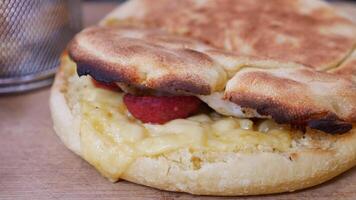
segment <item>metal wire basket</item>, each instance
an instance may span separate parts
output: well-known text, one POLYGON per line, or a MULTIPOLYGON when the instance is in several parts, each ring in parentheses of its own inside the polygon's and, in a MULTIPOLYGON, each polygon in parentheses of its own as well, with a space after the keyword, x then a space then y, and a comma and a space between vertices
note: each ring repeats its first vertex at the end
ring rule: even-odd
POLYGON ((59 57, 74 34, 80 30, 81 26, 81 13, 80 0, 0 0, 0 94, 25 91, 45 86, 51 84, 53 80, 53 76, 59 63, 59 57))

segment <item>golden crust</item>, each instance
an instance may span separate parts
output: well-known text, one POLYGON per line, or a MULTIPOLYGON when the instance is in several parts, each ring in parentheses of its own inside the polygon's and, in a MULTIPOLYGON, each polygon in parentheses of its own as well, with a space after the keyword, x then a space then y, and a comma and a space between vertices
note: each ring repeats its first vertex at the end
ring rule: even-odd
POLYGON ((337 66, 351 51, 356 43, 356 28, 351 21, 342 16, 329 5, 319 0, 278 0, 264 1, 252 0, 248 1, 242 0, 185 0, 173 2, 169 0, 157 0, 154 5, 150 0, 131 0, 108 16, 108 24, 115 24, 115 20, 109 19, 117 19, 117 24, 130 24, 139 26, 164 28, 170 32, 195 38, 222 49, 229 50, 237 54, 271 58, 277 60, 300 63, 318 70, 325 70, 337 66))
POLYGON ((150 89, 173 93, 182 92, 201 94, 208 94, 212 91, 216 90, 223 89, 226 78, 225 72, 220 65, 216 63, 206 54, 198 50, 203 50, 209 47, 197 41, 182 37, 169 35, 157 30, 153 30, 128 28, 118 28, 92 27, 78 34, 72 42, 69 48, 70 57, 78 64, 78 75, 84 75, 89 74, 98 80, 106 82, 122 82, 140 88, 150 89))
MULTIPOLYGON (((355 102, 354 95, 340 96, 343 90, 354 92, 355 86, 346 81, 340 81, 336 90, 331 84, 327 84, 327 77, 334 79, 354 79, 354 58, 355 53, 351 53, 356 43, 356 30, 354 24, 325 3, 317 0, 277 0, 260 2, 232 0, 192 0, 176 1, 160 0, 154 4, 147 0, 132 0, 117 9, 103 21, 101 25, 112 26, 117 25, 122 28, 93 28, 82 33, 76 38, 71 46, 71 55, 78 64, 78 74, 89 74, 100 80, 108 82, 117 81, 122 85, 131 86, 144 90, 152 90, 177 94, 186 93, 201 95, 208 95, 214 92, 222 92, 225 85, 242 67, 278 68, 283 71, 287 68, 298 68, 302 66, 292 62, 297 62, 317 71, 328 70, 337 75, 333 76, 325 75, 320 82, 325 88, 313 86, 314 90, 322 90, 323 93, 310 92, 305 95, 293 95, 297 102, 307 102, 294 106, 288 98, 282 98, 277 102, 266 103, 249 98, 257 98, 257 88, 251 89, 250 93, 239 94, 237 99, 232 89, 224 94, 242 107, 263 110, 262 114, 271 116, 280 122, 308 126, 334 133, 347 131, 355 120, 354 114, 355 102), (151 28, 160 27, 169 33, 150 29, 146 30, 142 27, 151 28), (127 25, 138 27, 137 29, 125 30, 127 25), (289 111, 283 116, 277 113, 285 109, 289 111), (325 100, 325 96, 333 98, 325 100), (324 99, 318 103, 319 98, 324 99), (346 58, 351 54, 352 58, 346 58), (342 65, 337 66, 346 60, 342 65)), ((277 83, 269 89, 278 93, 278 85, 290 79, 282 76, 278 81, 274 78, 264 81, 277 83)), ((234 81, 229 84, 231 88, 243 87, 244 83, 234 81)), ((303 84, 300 88, 308 88, 307 81, 303 84)), ((310 77, 306 74, 300 73, 301 78, 310 77)))
MULTIPOLYGON (((288 123, 299 126, 307 126, 330 133, 344 133, 352 128, 351 122, 356 122, 356 89, 353 81, 341 75, 323 72, 319 72, 301 65, 290 63, 285 63, 254 57, 246 57, 238 56, 230 52, 219 50, 192 39, 172 35, 162 31, 151 29, 115 27, 93 27, 85 30, 77 36, 70 45, 69 52, 72 58, 77 64, 78 75, 84 75, 89 74, 98 80, 106 82, 116 82, 144 90, 151 90, 176 94, 186 93, 198 95, 210 95, 214 92, 223 92, 226 84, 225 97, 243 108, 251 108, 257 110, 258 114, 271 117, 279 123, 288 123)), ((351 62, 341 69, 355 68, 351 62)))
POLYGON ((299 67, 301 68, 277 69, 269 69, 247 68, 241 70, 228 82, 226 87, 225 96, 232 101, 241 106, 256 109, 259 114, 263 115, 270 116, 279 123, 290 123, 298 126, 303 125, 330 133, 342 133, 346 132, 352 128, 352 124, 344 122, 356 122, 356 108, 355 104, 356 96, 356 89, 354 83, 350 80, 346 79, 342 76, 335 75, 321 72, 317 72, 307 68, 299 67), (332 89, 332 92, 327 91, 332 89))
MULTIPOLYGON (((123 179, 137 183, 165 190, 185 192, 204 195, 248 195, 267 194, 297 190, 317 185, 334 177, 352 167, 356 164, 356 130, 354 129, 347 134, 324 137, 325 141, 331 143, 330 148, 324 149, 317 145, 313 148, 301 146, 289 153, 268 152, 242 153, 221 153, 195 154, 185 149, 173 152, 165 156, 151 157, 142 156, 135 160, 122 175, 123 179), (199 168, 191 168, 193 160, 197 157, 201 160, 199 168)), ((72 119, 79 119, 80 115, 76 108, 69 106, 65 96, 69 95, 65 89, 68 77, 64 76, 64 71, 60 70, 51 91, 50 106, 56 132, 67 147, 82 156, 80 141, 80 129, 76 128, 80 122, 72 119)))

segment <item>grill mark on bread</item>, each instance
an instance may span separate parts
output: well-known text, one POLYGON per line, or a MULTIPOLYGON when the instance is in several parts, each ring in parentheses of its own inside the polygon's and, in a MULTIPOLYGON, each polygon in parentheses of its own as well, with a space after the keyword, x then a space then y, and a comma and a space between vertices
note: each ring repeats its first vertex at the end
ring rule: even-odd
MULTIPOLYGON (((110 70, 110 68, 105 68, 97 67, 98 65, 102 65, 95 62, 91 62, 87 63, 77 62, 77 72, 79 76, 89 75, 95 78, 96 80, 107 83, 118 82, 122 82, 130 85, 130 87, 133 87, 142 94, 145 93, 144 90, 152 90, 148 93, 165 92, 169 94, 194 94, 209 95, 211 88, 203 83, 203 81, 200 81, 200 84, 196 84, 200 79, 197 77, 188 77, 184 80, 179 80, 179 78, 172 76, 167 76, 155 81, 145 81, 144 87, 139 83, 140 78, 136 74, 134 70, 132 71, 126 70, 124 71, 110 70)), ((71 58, 75 61, 75 59, 71 58)))
POLYGON ((345 133, 351 130, 352 128, 352 124, 350 123, 345 122, 338 120, 335 116, 330 119, 325 119, 309 120, 307 124, 311 128, 323 131, 328 133, 335 134, 345 133))
POLYGON ((290 69, 282 71, 275 69, 257 69, 250 68, 241 70, 228 82, 224 97, 243 107, 255 109, 260 115, 270 116, 278 123, 285 124, 289 123, 297 127, 306 126, 326 132, 335 134, 348 132, 352 127, 352 123, 356 121, 355 113, 356 109, 355 105, 356 93, 356 89, 352 81, 330 74, 315 71, 305 68, 290 69))
POLYGON ((157 30, 126 28, 117 28, 93 27, 82 31, 72 42, 69 47, 70 56, 77 63, 79 75, 85 75, 89 74, 99 81, 108 82, 118 82, 126 83, 139 88, 144 88, 152 90, 160 90, 167 92, 208 95, 213 90, 218 88, 223 88, 226 81, 226 73, 218 63, 214 62, 210 56, 195 49, 204 49, 208 47, 199 42, 188 38, 178 37, 157 30), (111 37, 110 41, 105 41, 107 37, 111 37))
POLYGON ((300 109, 291 107, 282 103, 271 99, 267 97, 263 98, 253 95, 241 94, 237 94, 231 93, 230 100, 234 102, 243 107, 252 108, 256 110, 260 115, 271 116, 277 123, 282 124, 291 124, 292 126, 301 127, 304 131, 306 126, 311 128, 323 131, 327 133, 336 134, 346 133, 352 129, 352 124, 344 121, 338 118, 335 114, 327 112, 319 113, 316 114, 314 110, 306 110, 303 108, 300 109), (235 98, 239 95, 242 97, 235 98))
POLYGON ((114 70, 111 70, 107 68, 106 69, 95 67, 97 66, 93 63, 91 64, 79 62, 77 64, 77 72, 79 76, 88 75, 89 75, 95 78, 95 80, 96 80, 107 83, 118 82, 126 82, 126 83, 135 85, 138 81, 134 81, 138 79, 135 75, 135 73, 131 73, 127 70, 123 73, 118 72, 114 70))

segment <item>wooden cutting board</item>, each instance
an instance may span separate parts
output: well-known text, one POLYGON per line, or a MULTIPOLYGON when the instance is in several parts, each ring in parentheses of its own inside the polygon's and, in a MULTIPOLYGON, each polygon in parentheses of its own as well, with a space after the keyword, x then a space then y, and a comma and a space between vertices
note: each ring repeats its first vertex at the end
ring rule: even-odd
MULTIPOLYGON (((49 88, 44 89, 21 95, 0 96, 0 200, 25 199, 43 199, 47 200, 58 199, 74 200, 95 199, 130 199, 134 200, 145 199, 178 200, 189 199, 233 199, 231 198, 205 197, 192 196, 185 194, 161 191, 123 181, 113 184, 102 177, 88 164, 80 158, 65 148, 53 131, 48 105, 49 88)), ((264 199, 278 200, 301 199, 356 199, 356 167, 333 180, 319 186, 299 192, 285 194, 264 196, 264 199)), ((110 10, 114 8, 112 4, 91 4, 84 5, 84 25, 93 24, 110 10)), ((356 14, 356 8, 349 5, 345 5, 350 13, 356 14)), ((240 199, 262 199, 259 197, 240 197, 240 199)))

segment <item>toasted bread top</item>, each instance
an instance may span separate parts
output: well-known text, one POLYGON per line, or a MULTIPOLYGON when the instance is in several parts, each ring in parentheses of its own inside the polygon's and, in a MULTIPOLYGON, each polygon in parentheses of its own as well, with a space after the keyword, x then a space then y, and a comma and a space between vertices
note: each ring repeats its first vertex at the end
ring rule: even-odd
POLYGON ((92 27, 77 35, 71 44, 69 50, 71 57, 77 62, 79 74, 89 74, 93 76, 98 80, 106 82, 123 82, 140 88, 151 89, 173 93, 177 92, 182 93, 210 94, 211 91, 223 89, 227 80, 226 73, 221 66, 210 57, 202 52, 211 48, 198 41, 183 37, 167 34, 161 31, 152 29, 120 28, 92 27))
POLYGON ((171 2, 173 1, 158 0, 156 4, 148 4, 148 0, 134 0, 125 4, 112 14, 102 26, 88 28, 76 36, 69 48, 70 57, 77 63, 79 76, 89 74, 99 81, 112 82, 141 90, 161 92, 176 95, 186 94, 191 95, 209 95, 219 91, 228 100, 242 107, 255 110, 256 116, 270 117, 281 123, 288 123, 298 126, 308 126, 331 133, 344 133, 353 128, 351 124, 355 122, 356 97, 354 51, 356 33, 354 24, 321 1, 292 0, 280 1, 276 0, 255 2, 251 1, 210 0, 198 1, 187 0, 171 2))
MULTIPOLYGON (((318 70, 326 70, 337 66, 352 50, 356 43, 356 29, 352 22, 340 14, 325 2, 317 0, 271 0, 267 1, 261 0, 185 0, 181 1, 157 0, 153 3, 149 0, 131 0, 108 17, 114 19, 120 24, 132 24, 141 26, 162 28, 170 32, 195 38, 219 48, 231 51, 240 55, 250 55, 292 62, 297 62, 318 70)), ((114 23, 115 20, 108 20, 114 23)))

